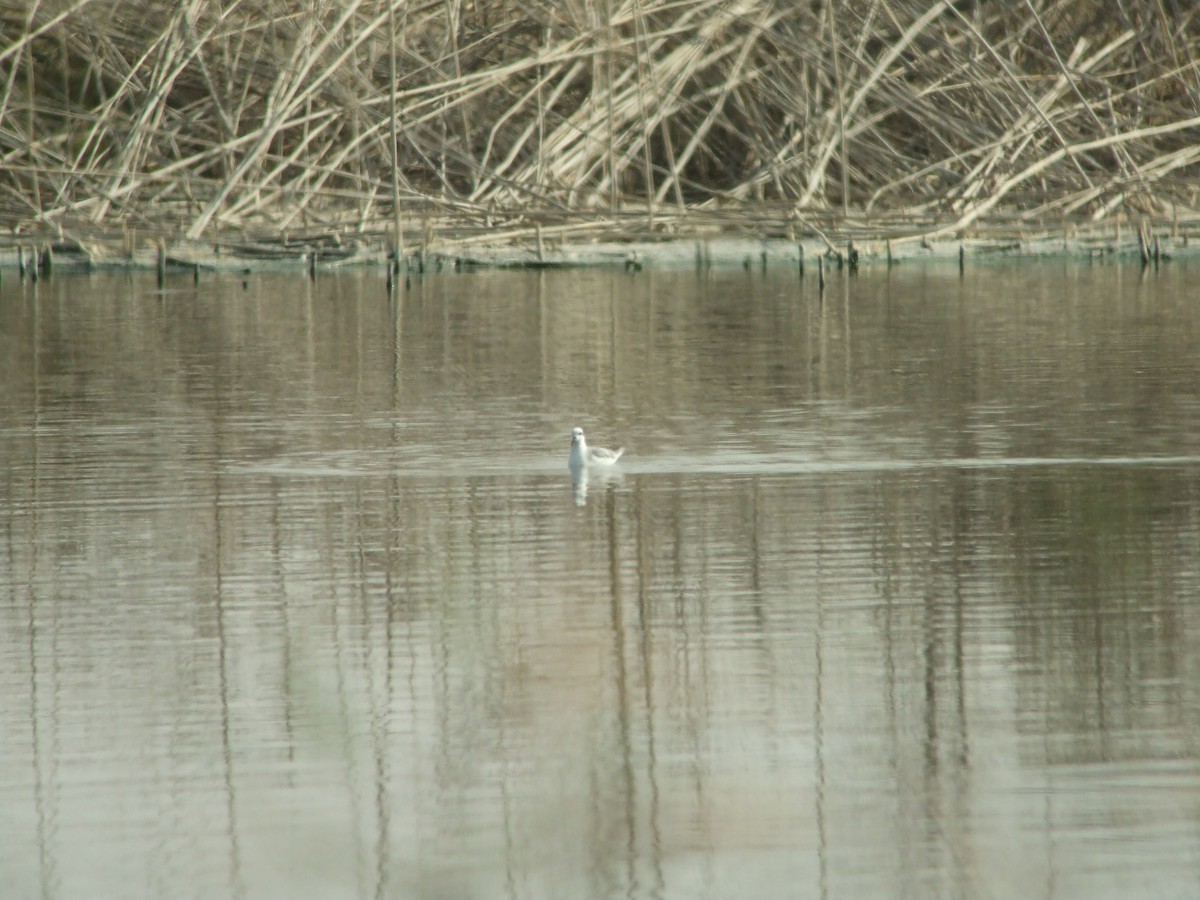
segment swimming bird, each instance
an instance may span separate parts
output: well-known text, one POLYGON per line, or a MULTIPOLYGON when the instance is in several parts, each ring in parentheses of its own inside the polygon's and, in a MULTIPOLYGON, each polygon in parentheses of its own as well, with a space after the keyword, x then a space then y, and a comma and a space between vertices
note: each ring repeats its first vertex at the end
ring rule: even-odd
POLYGON ((572 441, 568 461, 568 465, 571 471, 577 473, 590 467, 601 467, 610 466, 617 462, 625 450, 622 446, 614 450, 605 448, 593 448, 588 446, 582 428, 575 426, 572 430, 572 441))

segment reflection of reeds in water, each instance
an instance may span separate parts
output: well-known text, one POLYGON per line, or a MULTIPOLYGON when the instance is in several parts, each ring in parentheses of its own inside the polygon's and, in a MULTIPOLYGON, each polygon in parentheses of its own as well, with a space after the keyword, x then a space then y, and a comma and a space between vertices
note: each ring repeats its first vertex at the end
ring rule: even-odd
POLYGON ((50 4, 0 0, 0 146, 6 175, 0 223, 31 227, 150 226, 210 238, 221 227, 296 234, 342 230, 381 234, 398 227, 397 196, 412 227, 492 228, 512 216, 610 215, 624 207, 627 230, 688 209, 770 204, 783 223, 824 207, 934 213, 961 229, 994 209, 1020 209, 1023 219, 1132 213, 1168 215, 1190 206, 1200 156, 1196 16, 1172 16, 1169 5, 1051 0, 1035 4, 955 4, 896 0, 796 3, 791 0, 564 0, 553 5, 454 0, 424 4, 355 0, 332 4, 261 0, 217 4, 195 0, 71 0, 50 4))

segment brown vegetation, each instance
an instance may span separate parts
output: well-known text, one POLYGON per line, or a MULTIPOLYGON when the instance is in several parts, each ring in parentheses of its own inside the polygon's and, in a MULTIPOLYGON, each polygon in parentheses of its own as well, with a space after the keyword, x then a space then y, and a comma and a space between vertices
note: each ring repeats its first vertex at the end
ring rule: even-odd
POLYGON ((1200 167, 1200 7, 1181 0, 1022 0, 1018 2, 911 0, 438 0, 390 3, 384 0, 0 0, 0 227, 79 236, 130 228, 216 241, 222 233, 387 236, 399 212, 411 243, 434 232, 591 222, 642 235, 713 220, 797 231, 837 215, 919 217, 929 231, 964 231, 991 214, 1061 229, 1061 222, 1191 215, 1200 167))

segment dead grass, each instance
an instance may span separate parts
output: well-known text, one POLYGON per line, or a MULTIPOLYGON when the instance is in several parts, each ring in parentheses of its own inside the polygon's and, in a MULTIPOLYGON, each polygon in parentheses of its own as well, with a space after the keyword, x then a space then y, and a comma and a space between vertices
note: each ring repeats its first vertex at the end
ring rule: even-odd
POLYGON ((84 234, 99 230, 141 229, 215 241, 222 233, 390 235, 401 225, 418 244, 437 228, 513 229, 538 222, 594 221, 645 234, 685 227, 689 215, 762 229, 764 209, 776 226, 802 231, 833 212, 930 220, 932 232, 961 233, 997 212, 1024 224, 1191 217, 1200 183, 1200 7, 1174 2, 1031 0, 1009 4, 915 0, 571 0, 413 2, 293 0, 0 0, 0 227, 31 233, 84 234))

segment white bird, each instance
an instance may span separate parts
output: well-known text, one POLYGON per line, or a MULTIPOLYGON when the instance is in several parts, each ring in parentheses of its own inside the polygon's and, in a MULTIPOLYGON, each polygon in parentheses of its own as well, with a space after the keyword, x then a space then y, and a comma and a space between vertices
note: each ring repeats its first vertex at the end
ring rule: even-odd
POLYGON ((604 467, 611 466, 618 461, 624 451, 623 447, 612 450, 605 448, 592 448, 587 445, 582 428, 575 426, 572 430, 572 440, 568 463, 569 469, 574 473, 579 473, 590 467, 604 467))

